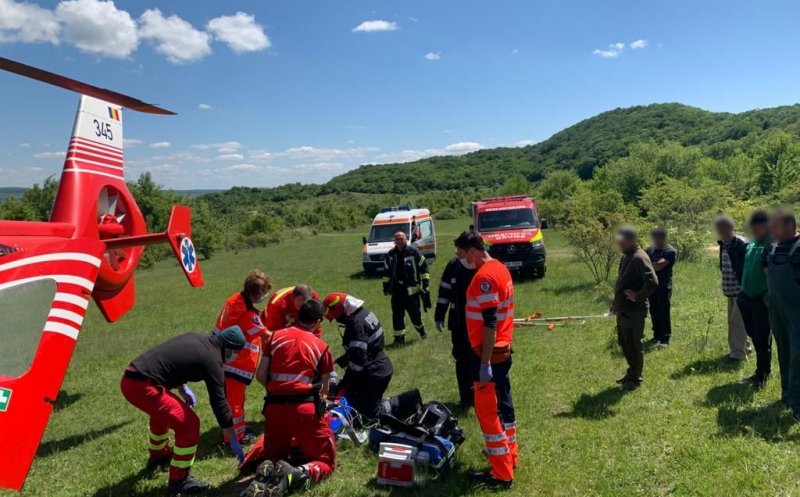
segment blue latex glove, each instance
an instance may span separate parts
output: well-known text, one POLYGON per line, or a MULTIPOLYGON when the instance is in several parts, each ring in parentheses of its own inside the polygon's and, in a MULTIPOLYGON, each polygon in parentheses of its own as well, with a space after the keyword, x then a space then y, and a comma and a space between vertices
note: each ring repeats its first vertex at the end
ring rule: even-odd
POLYGON ((194 408, 197 403, 197 398, 193 391, 189 387, 188 385, 184 384, 178 388, 180 394, 184 401, 190 408, 194 408))
POLYGON ((236 437, 230 439, 229 445, 231 450, 239 462, 240 463, 244 462, 245 455, 240 443, 236 437))
POLYGON ((479 378, 480 382, 487 383, 492 381, 493 377, 492 369, 491 364, 481 364, 479 371, 479 378))

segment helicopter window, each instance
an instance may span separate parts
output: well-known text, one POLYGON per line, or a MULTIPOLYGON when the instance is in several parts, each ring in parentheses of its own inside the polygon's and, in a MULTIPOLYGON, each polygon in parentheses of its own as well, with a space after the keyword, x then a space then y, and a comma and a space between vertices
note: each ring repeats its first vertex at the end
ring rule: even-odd
POLYGON ((39 341, 53 303, 56 292, 56 281, 49 279, 24 283, 0 290, 0 377, 18 377, 27 371, 36 353, 39 341))

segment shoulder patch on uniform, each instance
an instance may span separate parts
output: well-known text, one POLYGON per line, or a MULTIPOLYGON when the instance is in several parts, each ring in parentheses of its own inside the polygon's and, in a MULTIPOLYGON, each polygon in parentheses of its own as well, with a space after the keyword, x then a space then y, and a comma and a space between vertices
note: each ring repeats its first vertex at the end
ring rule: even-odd
POLYGON ((260 319, 258 315, 254 315, 252 319, 252 322, 257 325, 260 325, 261 323, 260 319))
POLYGON ((482 293, 489 293, 492 287, 491 282, 487 280, 483 280, 479 283, 479 287, 482 293))

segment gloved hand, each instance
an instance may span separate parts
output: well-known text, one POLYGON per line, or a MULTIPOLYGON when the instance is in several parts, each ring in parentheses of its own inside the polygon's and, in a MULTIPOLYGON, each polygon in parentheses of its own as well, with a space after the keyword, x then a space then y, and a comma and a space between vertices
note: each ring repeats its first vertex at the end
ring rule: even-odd
POLYGON ((436 321, 435 324, 435 326, 438 332, 442 332, 443 331, 445 327, 445 323, 442 321, 436 321))
POLYGON ((485 383, 491 382, 493 378, 492 367, 490 363, 481 364, 479 370, 479 378, 480 382, 485 383))
POLYGON ((385 296, 386 296, 390 295, 391 291, 391 288, 389 283, 388 282, 384 282, 383 285, 383 292, 385 296))
POLYGON ((339 357, 335 360, 335 364, 344 369, 345 368, 347 367, 349 363, 349 359, 348 354, 345 353, 345 354, 339 357))
POLYGON ((197 398, 193 391, 189 387, 188 385, 184 384, 178 387, 180 396, 182 397, 184 401, 190 408, 194 408, 197 403, 197 398))
POLYGON ((232 452, 239 462, 239 464, 243 462, 245 457, 244 452, 238 439, 235 436, 230 439, 229 445, 232 452))

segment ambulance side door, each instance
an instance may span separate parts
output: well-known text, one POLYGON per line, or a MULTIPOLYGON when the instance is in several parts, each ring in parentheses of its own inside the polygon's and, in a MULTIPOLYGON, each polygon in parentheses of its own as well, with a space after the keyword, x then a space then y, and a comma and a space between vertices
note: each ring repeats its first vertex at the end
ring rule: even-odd
POLYGON ((416 244, 425 257, 431 262, 435 260, 436 256, 436 243, 435 230, 432 219, 425 219, 419 223, 420 238, 416 244))

